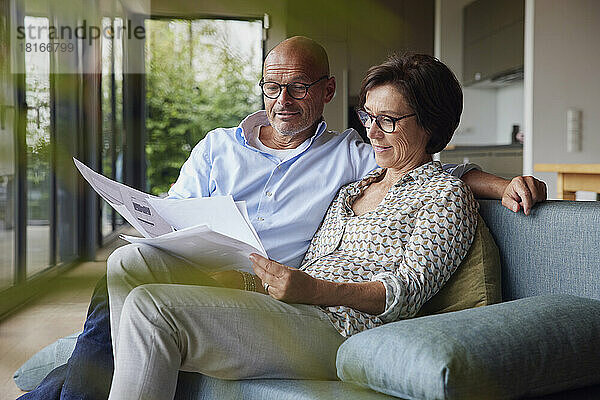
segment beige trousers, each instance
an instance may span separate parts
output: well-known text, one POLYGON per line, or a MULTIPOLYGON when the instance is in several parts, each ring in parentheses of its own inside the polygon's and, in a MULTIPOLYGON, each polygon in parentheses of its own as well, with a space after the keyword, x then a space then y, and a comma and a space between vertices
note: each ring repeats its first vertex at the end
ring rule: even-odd
POLYGON ((109 399, 170 399, 174 397, 179 370, 192 371, 223 379, 280 378, 305 379, 336 379, 335 361, 337 349, 344 339, 333 326, 325 313, 315 306, 288 304, 259 293, 200 285, 204 282, 212 283, 209 278, 191 266, 157 249, 142 245, 128 245, 117 250, 109 259, 108 277, 111 314, 111 326, 115 355, 115 371, 109 399), (153 282, 171 282, 171 284, 147 284, 153 282), (186 280, 194 285, 182 285, 186 280))

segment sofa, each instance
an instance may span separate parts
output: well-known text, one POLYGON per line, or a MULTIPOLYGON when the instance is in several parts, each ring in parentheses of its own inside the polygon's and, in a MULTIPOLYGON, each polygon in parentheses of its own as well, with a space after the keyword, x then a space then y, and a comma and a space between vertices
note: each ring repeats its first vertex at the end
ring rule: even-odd
POLYGON ((480 200, 480 214, 486 222, 499 249, 501 265, 502 303, 442 314, 422 317, 392 323, 352 336, 339 348, 337 360, 339 381, 269 380, 226 381, 186 372, 180 373, 176 396, 177 400, 223 399, 381 399, 404 398, 480 399, 487 398, 574 399, 600 399, 600 257, 600 202, 547 201, 534 207, 530 216, 513 213, 494 200, 480 200))

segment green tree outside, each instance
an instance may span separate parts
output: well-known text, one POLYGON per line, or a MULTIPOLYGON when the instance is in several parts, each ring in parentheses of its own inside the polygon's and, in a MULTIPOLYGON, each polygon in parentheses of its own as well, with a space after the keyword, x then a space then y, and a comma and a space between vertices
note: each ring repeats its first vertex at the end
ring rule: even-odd
POLYGON ((244 56, 229 46, 231 39, 231 25, 227 26, 228 21, 210 20, 176 21, 150 20, 148 24, 146 92, 147 112, 146 126, 147 136, 146 150, 148 189, 153 194, 165 194, 177 178, 181 166, 189 156, 191 150, 209 131, 218 127, 235 127, 247 115, 261 107, 261 97, 257 83, 261 75, 261 64, 255 62, 255 54, 244 56))

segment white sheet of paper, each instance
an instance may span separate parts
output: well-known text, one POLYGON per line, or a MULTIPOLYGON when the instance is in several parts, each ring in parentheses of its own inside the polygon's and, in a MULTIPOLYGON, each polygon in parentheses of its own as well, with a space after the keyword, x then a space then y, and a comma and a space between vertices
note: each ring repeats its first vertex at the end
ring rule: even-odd
POLYGON ((189 262, 206 272, 216 272, 221 270, 236 269, 254 273, 248 258, 251 253, 260 253, 260 250, 248 244, 214 231, 205 225, 198 225, 187 228, 153 238, 143 238, 121 235, 121 238, 132 243, 142 243, 157 247, 189 262))
POLYGON ((238 209, 246 221, 248 225, 255 237, 257 241, 260 245, 260 249, 262 250, 264 254, 267 254, 265 249, 264 248, 261 240, 257 232, 252 224, 250 220, 245 201, 236 201, 235 203, 238 208, 238 209))
POLYGON ((109 179, 95 172, 74 158, 75 165, 94 190, 145 237, 121 235, 123 239, 133 243, 144 243, 161 249, 190 262, 205 271, 217 271, 227 269, 235 269, 253 272, 249 256, 252 252, 267 256, 264 248, 256 231, 249 220, 245 202, 234 202, 232 196, 226 196, 190 199, 161 199, 109 179), (173 227, 179 230, 173 232, 173 227))
POLYGON ((132 188, 128 186, 112 180, 92 170, 75 158, 73 158, 75 164, 82 175, 97 193, 128 221, 136 230, 145 237, 156 237, 174 231, 171 227, 148 202, 148 200, 157 197, 132 188))
POLYGON ((179 230, 198 225, 205 225, 214 231, 248 244, 257 249, 260 254, 267 255, 262 244, 250 222, 246 211, 241 212, 231 196, 217 196, 211 197, 180 199, 148 199, 148 203, 152 205, 156 210, 170 225, 179 230))

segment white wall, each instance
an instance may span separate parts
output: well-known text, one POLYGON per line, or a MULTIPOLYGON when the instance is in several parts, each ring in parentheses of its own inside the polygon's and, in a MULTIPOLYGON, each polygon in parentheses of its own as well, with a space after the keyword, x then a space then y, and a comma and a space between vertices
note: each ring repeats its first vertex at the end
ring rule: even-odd
POLYGON ((523 132, 524 126, 524 92, 523 81, 506 87, 500 88, 496 90, 496 140, 498 144, 510 144, 512 140, 511 134, 513 125, 518 125, 523 132))
MULTIPOLYGON (((530 103, 531 112, 528 118, 533 132, 530 142, 526 142, 525 148, 524 167, 525 171, 532 171, 535 163, 600 163, 600 79, 598 73, 600 62, 600 0, 528 0, 526 10, 531 11, 532 15, 526 16, 526 24, 530 24, 532 35, 527 35, 525 39, 533 42, 525 45, 532 50, 529 59, 526 63, 526 69, 531 68, 531 83, 525 87, 529 92, 526 97, 530 103), (573 153, 566 152, 566 112, 571 106, 582 110, 583 123, 582 140, 582 151, 573 153)), ((556 198, 556 173, 535 173, 548 183, 549 197, 556 198)))
POLYGON ((463 88, 463 111, 460 123, 450 143, 452 145, 493 145, 497 143, 496 124, 496 110, 497 104, 494 90, 486 89, 463 88))

